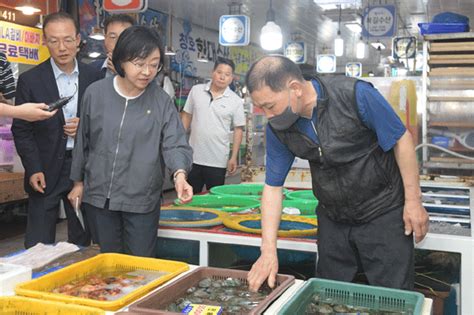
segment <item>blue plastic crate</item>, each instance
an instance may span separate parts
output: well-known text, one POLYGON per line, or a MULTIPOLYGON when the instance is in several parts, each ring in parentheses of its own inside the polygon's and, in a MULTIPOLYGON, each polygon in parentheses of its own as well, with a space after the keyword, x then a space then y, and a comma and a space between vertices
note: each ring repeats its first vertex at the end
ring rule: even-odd
POLYGON ((434 34, 449 33, 468 32, 469 30, 469 25, 464 23, 418 23, 420 30, 421 35, 434 34))

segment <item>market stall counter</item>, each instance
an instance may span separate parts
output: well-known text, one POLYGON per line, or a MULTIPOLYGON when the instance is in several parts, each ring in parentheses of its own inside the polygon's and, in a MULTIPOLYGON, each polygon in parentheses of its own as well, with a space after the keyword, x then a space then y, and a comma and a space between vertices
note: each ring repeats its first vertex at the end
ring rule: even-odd
MULTIPOLYGON (((57 299, 41 291, 44 286, 50 288, 67 280, 75 278, 76 271, 80 269, 83 273, 92 270, 102 263, 104 265, 103 257, 114 258, 113 256, 127 256, 118 254, 102 254, 38 278, 20 285, 17 289, 17 293, 24 294, 29 297, 8 297, 0 298, 0 310, 20 309, 26 314, 32 314, 39 309, 48 310, 48 314, 59 314, 60 310, 68 309, 77 314, 112 314, 124 312, 131 310, 144 314, 146 307, 154 306, 156 297, 161 304, 164 296, 173 297, 178 296, 179 290, 189 293, 198 291, 208 296, 204 290, 211 287, 222 289, 227 293, 231 289, 238 290, 240 285, 245 285, 247 271, 229 269, 200 267, 193 265, 187 265, 188 271, 184 271, 162 285, 156 287, 141 297, 137 295, 123 303, 121 308, 111 311, 109 307, 101 307, 101 301, 93 305, 89 303, 84 304, 76 298, 68 299, 57 299)), ((254 296, 262 306, 251 314, 279 314, 286 303, 299 293, 303 284, 309 282, 295 279, 291 276, 280 275, 277 281, 278 285, 277 290, 269 291, 268 299, 263 297, 254 296)), ((424 298, 422 311, 417 314, 429 315, 431 311, 431 300, 424 298)), ((234 297, 243 305, 253 306, 245 301, 245 296, 236 291, 239 295, 234 297)), ((139 262, 130 262, 130 259, 140 260, 141 258, 128 256, 126 265, 139 262)), ((163 260, 144 258, 153 261, 157 264, 163 260)), ((222 294, 218 294, 217 299, 223 299, 222 294)), ((106 264, 111 265, 109 260, 106 264)), ((155 310, 150 313, 157 313, 155 310)), ((175 262, 179 264, 186 264, 175 262)))

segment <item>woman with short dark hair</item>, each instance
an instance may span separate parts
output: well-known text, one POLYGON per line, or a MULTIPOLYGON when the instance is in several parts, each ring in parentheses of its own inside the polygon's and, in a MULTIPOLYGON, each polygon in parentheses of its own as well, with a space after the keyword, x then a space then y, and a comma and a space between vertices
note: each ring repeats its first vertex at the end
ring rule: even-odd
POLYGON ((106 78, 91 85, 84 93, 81 116, 81 120, 74 150, 71 178, 75 182, 74 187, 68 197, 72 205, 83 202, 83 208, 96 225, 94 231, 102 252, 119 252, 142 256, 154 256, 160 209, 160 199, 163 183, 165 164, 172 172, 178 197, 183 203, 192 199, 192 189, 185 179, 192 163, 192 150, 187 142, 184 130, 175 108, 166 92, 152 82, 163 65, 163 52, 161 39, 155 30, 142 26, 132 26, 122 32, 113 53, 112 59, 118 76, 106 78))

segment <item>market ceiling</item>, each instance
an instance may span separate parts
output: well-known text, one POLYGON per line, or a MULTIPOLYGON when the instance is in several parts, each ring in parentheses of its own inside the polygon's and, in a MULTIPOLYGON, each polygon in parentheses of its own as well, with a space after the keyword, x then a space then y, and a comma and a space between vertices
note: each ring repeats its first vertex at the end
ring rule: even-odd
MULTIPOLYGON (((339 10, 335 7, 325 11, 321 2, 342 3, 341 22, 341 35, 346 42, 346 52, 342 61, 349 61, 355 58, 355 51, 353 48, 361 34, 352 32, 346 25, 355 22, 360 23, 363 8, 368 6, 393 4, 397 8, 398 30, 397 35, 402 36, 416 36, 421 40, 419 33, 418 23, 431 21, 432 17, 440 12, 449 11, 466 15, 474 22, 474 0, 378 0, 336 0, 332 1, 324 0, 272 0, 276 23, 281 27, 283 35, 283 42, 289 41, 294 33, 299 34, 306 43, 310 49, 315 49, 320 53, 333 53, 333 42, 338 30, 339 10)), ((218 31, 219 16, 231 13, 232 4, 240 4, 240 13, 250 17, 251 25, 251 42, 258 44, 260 31, 265 23, 270 0, 149 0, 149 8, 165 12, 171 11, 174 17, 190 20, 194 24, 218 31)), ((380 41, 388 48, 381 52, 377 52, 374 48, 369 49, 369 55, 365 58, 364 63, 379 62, 381 58, 391 55, 391 38, 387 38, 380 41)))

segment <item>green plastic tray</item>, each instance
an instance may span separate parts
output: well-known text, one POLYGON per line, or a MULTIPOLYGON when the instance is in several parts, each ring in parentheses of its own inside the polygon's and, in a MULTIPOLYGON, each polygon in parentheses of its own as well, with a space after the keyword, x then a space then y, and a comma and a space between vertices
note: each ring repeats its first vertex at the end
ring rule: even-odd
POLYGON ((317 200, 295 199, 285 199, 282 204, 283 208, 288 207, 296 208, 300 210, 301 214, 305 216, 312 215, 314 216, 316 207, 318 205, 318 201, 317 200))
POLYGON ((317 201, 316 197, 314 195, 312 190, 295 190, 297 191, 292 191, 288 193, 286 195, 288 199, 295 200, 310 200, 317 201))
MULTIPOLYGON (((249 209, 256 209, 260 207, 260 201, 255 198, 251 197, 232 196, 216 195, 195 195, 191 202, 187 203, 186 206, 199 207, 204 208, 208 208, 228 212, 238 212, 249 209)), ((174 200, 175 205, 181 205, 178 199, 174 200)))
MULTIPOLYGON (((234 196, 238 196, 255 197, 260 198, 263 190, 263 184, 235 184, 231 185, 216 186, 210 189, 211 194, 219 195, 234 196)), ((283 193, 285 194, 289 191, 283 187, 283 193)))
POLYGON ((375 310, 385 310, 395 312, 406 312, 409 314, 417 315, 421 314, 424 297, 421 293, 387 288, 350 283, 331 280, 312 278, 306 282, 286 304, 282 308, 277 315, 285 315, 304 314, 307 306, 315 293, 319 293, 323 299, 330 298, 333 304, 341 304, 354 306, 365 307, 375 310))

